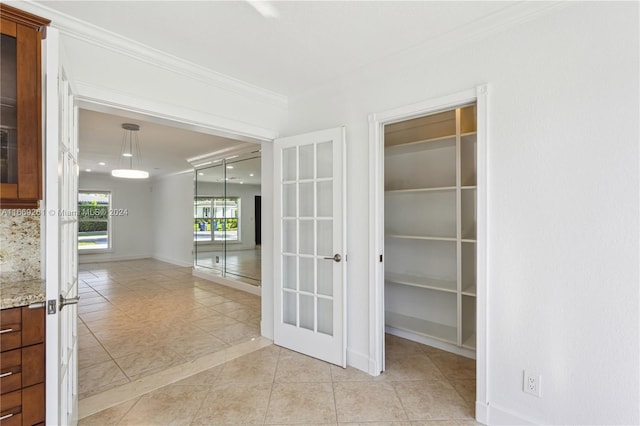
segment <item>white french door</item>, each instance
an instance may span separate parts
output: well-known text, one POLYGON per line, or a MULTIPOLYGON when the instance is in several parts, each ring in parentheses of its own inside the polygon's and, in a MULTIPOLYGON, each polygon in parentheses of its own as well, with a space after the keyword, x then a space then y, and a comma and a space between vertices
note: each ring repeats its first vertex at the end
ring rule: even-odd
POLYGON ((275 211, 274 254, 275 258, 274 307, 274 343, 279 345, 340 366, 346 367, 346 231, 345 226, 346 212, 345 131, 343 127, 275 140, 274 145, 274 205, 275 211))
POLYGON ((46 338, 46 423, 52 425, 72 425, 77 423, 77 388, 77 298, 78 294, 77 251, 77 198, 78 176, 77 111, 69 85, 59 60, 59 42, 57 30, 49 28, 46 43, 46 134, 45 165, 46 169, 45 200, 45 237, 46 253, 45 258, 47 307, 46 338))

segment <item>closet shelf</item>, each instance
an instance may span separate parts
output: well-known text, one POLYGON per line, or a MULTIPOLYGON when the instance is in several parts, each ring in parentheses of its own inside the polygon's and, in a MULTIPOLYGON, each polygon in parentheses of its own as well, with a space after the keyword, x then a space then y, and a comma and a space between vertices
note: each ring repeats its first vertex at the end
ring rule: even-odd
POLYGON ((457 280, 443 280, 400 274, 387 272, 385 275, 385 280, 392 283, 417 287, 447 292, 456 293, 457 289, 457 280))
POLYGON ((432 149, 436 149, 448 147, 455 147, 456 134, 421 140, 400 144, 393 145, 385 147, 385 155, 400 155, 407 154, 418 151, 422 151, 432 149))
POLYGON ((476 333, 472 333, 468 338, 464 339, 462 346, 469 349, 475 350, 476 348, 476 333))
POLYGON ((475 297, 476 297, 477 293, 476 285, 474 284, 463 289, 462 294, 466 296, 475 297))
POLYGON ((422 188, 400 189, 385 189, 385 194, 391 194, 412 193, 426 192, 445 191, 455 191, 457 187, 453 186, 446 186, 444 187, 428 187, 422 188))
POLYGON ((385 322, 387 326, 401 330, 419 334, 446 342, 455 344, 457 339, 457 331, 456 327, 442 324, 417 318, 407 316, 389 311, 385 311, 385 322))
POLYGON ((454 237, 446 237, 424 236, 403 235, 391 234, 387 234, 384 238, 407 239, 416 240, 420 240, 443 241, 449 241, 454 242, 458 240, 454 237))

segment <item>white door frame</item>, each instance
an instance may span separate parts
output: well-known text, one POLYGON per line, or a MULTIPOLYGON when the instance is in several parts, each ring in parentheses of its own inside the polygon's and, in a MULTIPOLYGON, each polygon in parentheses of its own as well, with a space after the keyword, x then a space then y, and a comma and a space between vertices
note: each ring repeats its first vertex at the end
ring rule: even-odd
MULTIPOLYGON (((162 103, 152 103, 131 97, 110 93, 110 100, 93 94, 74 91, 75 105, 80 108, 101 112, 126 116, 135 119, 141 119, 157 123, 230 138, 235 138, 241 141, 257 143, 271 143, 277 136, 277 132, 261 128, 245 123, 220 117, 213 117, 212 122, 204 123, 188 119, 185 115, 176 115, 176 111, 168 112, 162 103)), ((57 182, 53 180, 54 175, 49 175, 45 184, 45 191, 57 194, 61 188, 57 188, 57 182)), ((47 339, 57 338, 59 331, 53 327, 47 329, 47 339)), ((59 237, 52 234, 47 238, 47 245, 57 246, 59 237)), ((57 384, 47 382, 47 395, 57 392, 57 384)), ((57 408, 54 413, 47 408, 48 419, 57 414, 57 408)), ((47 269, 54 268, 56 272, 59 265, 47 265, 47 269)), ((74 86, 71 74, 69 83, 73 89, 74 86)), ((57 131, 57 124, 53 123, 56 127, 46 131, 57 131)), ((46 107, 56 107, 51 104, 46 107)), ((78 410, 81 417, 82 411, 78 410)))
POLYGON ((385 331, 384 308, 384 218, 384 125, 410 119, 448 109, 473 101, 477 101, 477 250, 476 365, 476 419, 486 423, 488 406, 488 382, 487 371, 488 367, 487 290, 487 154, 487 85, 481 85, 474 88, 450 95, 369 115, 369 135, 370 215, 369 219, 371 240, 369 257, 370 289, 369 349, 370 354, 369 373, 377 377, 384 368, 384 341, 385 331))

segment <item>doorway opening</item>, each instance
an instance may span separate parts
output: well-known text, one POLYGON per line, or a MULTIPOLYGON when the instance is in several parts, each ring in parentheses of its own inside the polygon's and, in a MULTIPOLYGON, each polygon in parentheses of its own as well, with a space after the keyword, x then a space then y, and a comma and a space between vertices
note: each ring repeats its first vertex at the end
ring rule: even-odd
POLYGON ((406 357, 423 356, 414 360, 436 369, 435 378, 449 384, 449 390, 472 410, 476 404, 476 418, 482 418, 483 413, 478 413, 478 402, 485 399, 485 301, 485 202, 486 198, 485 149, 486 88, 482 88, 371 116, 371 134, 377 149, 372 158, 372 221, 375 261, 372 265, 374 302, 371 341, 375 361, 371 373, 377 375, 381 371, 393 374, 406 363, 406 357))
MULTIPOLYGON (((230 149, 259 149, 258 140, 243 141, 215 135, 210 130, 181 125, 165 120, 113 108, 79 110, 80 165, 79 188, 95 196, 77 201, 93 205, 86 219, 91 226, 107 226, 108 246, 81 252, 79 285, 81 296, 78 311, 79 368, 78 372, 81 406, 85 407, 87 398, 99 399, 103 393, 206 356, 260 336, 261 301, 258 296, 204 281, 193 276, 193 231, 189 226, 194 217, 194 171, 187 158, 230 149), (149 180, 114 179, 109 173, 120 156, 121 123, 132 121, 139 123, 141 150, 144 154, 143 165, 152 174, 149 180), (94 194, 109 194, 108 215, 96 215, 95 210, 102 205, 94 194)), ((96 246, 95 235, 88 235, 82 242, 96 246)), ((233 209, 222 194, 223 211, 233 209)), ((262 173, 259 167, 254 173, 259 181, 262 173)), ((245 205, 253 205, 253 193, 245 205)))

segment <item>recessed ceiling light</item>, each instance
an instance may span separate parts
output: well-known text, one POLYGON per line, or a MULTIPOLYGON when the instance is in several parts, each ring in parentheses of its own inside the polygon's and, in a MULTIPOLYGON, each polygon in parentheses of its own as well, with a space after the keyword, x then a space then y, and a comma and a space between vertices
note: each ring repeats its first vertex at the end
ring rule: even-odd
POLYGON ((230 178, 225 178, 226 181, 230 180, 228 179, 230 178))
POLYGON ((99 162, 98 164, 101 166, 105 166, 107 164, 104 162, 99 162))
POLYGON ((123 153, 122 156, 127 157, 131 157, 134 155, 130 153, 123 153))
POLYGON ((243 184, 242 180, 241 182, 238 183, 243 184))
POLYGON ((225 167, 228 169, 232 169, 235 167, 231 165, 229 165, 225 167))
POLYGON ((90 172, 93 170, 89 169, 85 169, 86 172, 90 172))
POLYGON ((204 176, 204 173, 203 172, 199 172, 198 175, 200 176, 204 176))
POLYGON ((253 177, 254 175, 254 173, 250 173, 250 175, 248 176, 253 177))

